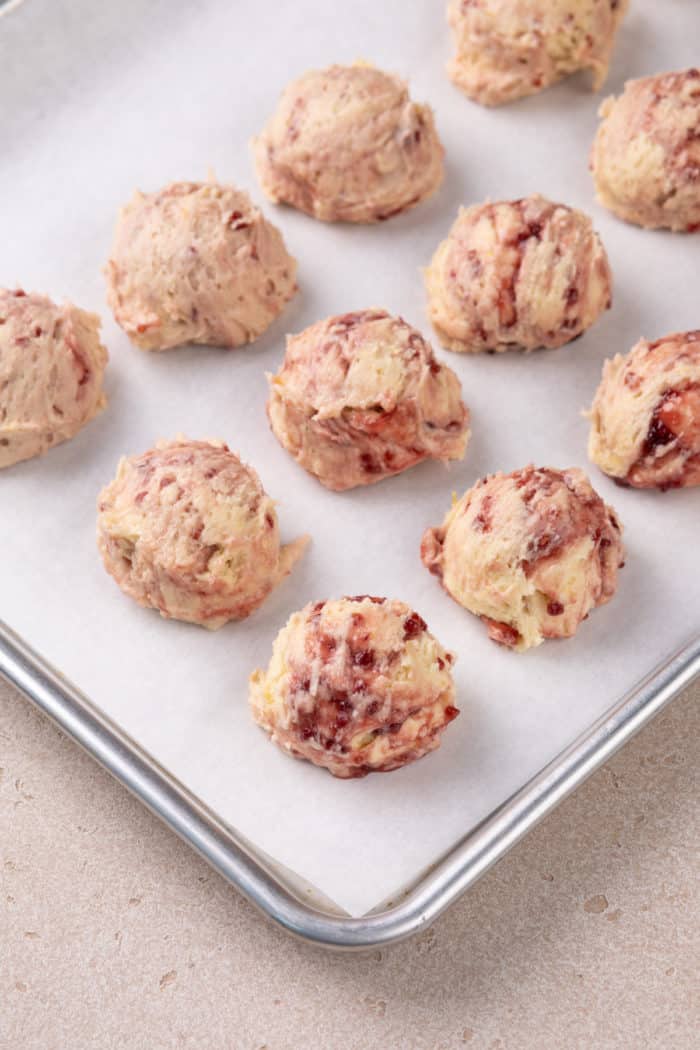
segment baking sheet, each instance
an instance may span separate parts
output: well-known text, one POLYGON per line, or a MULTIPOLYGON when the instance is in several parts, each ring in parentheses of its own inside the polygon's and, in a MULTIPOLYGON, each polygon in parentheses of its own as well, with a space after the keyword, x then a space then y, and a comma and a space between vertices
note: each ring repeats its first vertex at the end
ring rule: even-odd
MULTIPOLYGON (((700 556, 697 537, 700 490, 662 494, 621 490, 592 470, 594 485, 617 509, 626 527, 628 558, 614 602, 590 616, 573 642, 551 643, 520 657, 493 646, 479 623, 452 603, 419 563, 418 547, 424 526, 441 521, 451 497, 484 473, 534 463, 586 466, 587 425, 578 413, 592 398, 603 359, 645 337, 698 326, 698 238, 643 231, 623 225, 595 205, 586 161, 599 99, 588 93, 583 75, 502 111, 482 111, 452 87, 442 71, 450 49, 441 3, 361 0, 337 6, 304 0, 270 9, 251 2, 62 3, 29 0, 0 21, 1 222, 0 284, 44 291, 101 313, 111 360, 107 381, 110 408, 75 440, 0 476, 0 614, 180 779, 260 848, 353 914, 361 914, 408 883, 575 737, 660 658, 697 629, 700 614, 700 556), (292 463, 266 428, 264 371, 278 368, 285 335, 331 313, 380 304, 428 332, 420 272, 461 204, 537 191, 590 211, 608 249, 616 279, 614 309, 584 338, 561 351, 471 358, 439 353, 460 375, 473 417, 473 437, 465 461, 448 469, 430 463, 363 491, 329 494, 292 463), (432 103, 447 152, 447 182, 434 200, 378 228, 329 226, 264 203, 299 262, 300 295, 262 339, 244 351, 188 348, 151 356, 132 348, 107 312, 100 268, 108 256, 115 212, 137 186, 147 191, 176 178, 204 178, 209 170, 250 190, 260 203, 247 142, 265 120, 286 81, 306 68, 359 57, 409 76, 414 98, 432 103), (273 638, 290 613, 311 599, 364 592, 400 597, 418 608, 440 640, 459 654, 456 677, 461 712, 435 756, 388 776, 344 783, 280 753, 253 724, 247 712, 247 675, 267 662, 273 638), (95 497, 122 455, 177 433, 222 437, 258 470, 269 493, 277 500, 284 538, 310 531, 314 542, 298 569, 253 617, 215 633, 163 620, 124 598, 103 571, 94 544, 95 497)), ((617 92, 629 77, 693 64, 700 27, 700 10, 683 1, 636 0, 622 30, 607 89, 617 92)))

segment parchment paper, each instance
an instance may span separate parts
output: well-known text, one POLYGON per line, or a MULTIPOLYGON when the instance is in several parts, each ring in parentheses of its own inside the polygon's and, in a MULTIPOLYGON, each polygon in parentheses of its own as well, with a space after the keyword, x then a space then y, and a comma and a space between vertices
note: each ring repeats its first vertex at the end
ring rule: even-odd
MULTIPOLYGON (((424 526, 441 521, 455 489, 459 494, 482 473, 534 463, 586 467, 587 424, 579 412, 590 403, 604 359, 638 340, 700 325, 698 286, 700 239, 627 227, 595 205, 587 161, 599 101, 581 75, 539 96, 493 112, 476 107, 451 86, 443 70, 450 48, 442 3, 363 0, 336 5, 312 0, 270 6, 252 2, 64 3, 29 0, 0 20, 0 284, 47 292, 101 313, 110 354, 108 410, 75 440, 0 476, 0 614, 152 753, 249 839, 353 914, 360 914, 412 879, 536 771, 694 629, 700 620, 699 490, 658 494, 618 489, 591 467, 594 483, 626 524, 628 559, 615 600, 592 614, 575 639, 518 656, 490 644, 481 625, 449 599, 419 563, 418 546, 424 526), (331 313, 384 305, 428 333, 420 269, 449 228, 460 203, 525 195, 535 190, 592 212, 609 252, 616 279, 614 309, 583 339, 560 351, 472 358, 439 352, 460 375, 473 416, 473 438, 464 462, 448 470, 430 463, 376 486, 339 495, 326 492, 291 461, 266 427, 264 371, 278 368, 285 335, 331 313), (234 352, 191 348, 151 356, 132 348, 107 313, 100 268, 107 259, 116 209, 138 187, 148 191, 176 178, 205 178, 209 170, 246 188, 262 203, 247 147, 288 79, 310 67, 360 57, 410 77, 413 97, 433 104, 448 157, 446 185, 431 202, 377 228, 328 226, 286 209, 264 205, 299 260, 300 294, 273 328, 252 347, 234 352), (348 783, 282 755, 255 726, 247 711, 247 675, 268 659, 273 638, 290 613, 311 599, 365 592, 401 597, 418 609, 441 640, 459 654, 456 675, 461 716, 446 733, 441 751, 400 772, 348 783), (214 633, 162 620, 123 597, 101 566, 94 543, 96 493, 114 474, 117 458, 177 433, 222 437, 257 469, 278 507, 285 539, 310 531, 314 543, 298 569, 252 618, 214 633)), ((621 32, 607 89, 618 92, 626 78, 697 63, 700 11, 693 2, 636 0, 621 32)))

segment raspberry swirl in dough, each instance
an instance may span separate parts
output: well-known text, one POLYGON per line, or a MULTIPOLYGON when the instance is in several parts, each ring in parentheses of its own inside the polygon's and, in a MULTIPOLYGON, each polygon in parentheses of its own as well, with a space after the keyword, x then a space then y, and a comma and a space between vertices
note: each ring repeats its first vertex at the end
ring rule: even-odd
POLYGON ((257 172, 263 190, 272 201, 286 203, 320 220, 371 223, 389 218, 430 196, 443 180, 443 152, 430 107, 411 102, 404 81, 362 62, 349 66, 334 65, 319 71, 310 71, 285 87, 276 111, 254 145, 257 172))
POLYGON ((444 347, 461 352, 497 351, 561 347, 583 333, 611 304, 612 276, 605 250, 588 217, 579 211, 535 195, 524 199, 481 204, 461 210, 446 240, 440 244, 425 274, 429 316, 444 347))
POLYGON ((254 719, 280 747, 296 757, 307 760, 342 778, 361 777, 368 773, 395 770, 439 747, 442 730, 458 715, 451 669, 453 658, 429 632, 423 619, 403 602, 374 597, 364 596, 312 603, 293 615, 276 638, 268 671, 256 670, 250 678, 250 703, 254 719))
POLYGON ((69 303, 59 306, 43 295, 0 289, 0 468, 40 455, 56 445, 71 438, 107 404, 101 385, 109 354, 99 339, 100 320, 97 315, 83 311, 69 303))
POLYGON ((616 590, 618 569, 623 563, 622 529, 615 513, 595 492, 581 469, 559 470, 529 466, 508 475, 496 474, 480 480, 453 506, 442 525, 424 532, 420 555, 427 568, 439 577, 444 588, 458 603, 482 619, 492 640, 520 651, 541 644, 545 639, 571 637, 592 609, 609 601, 616 590))
POLYGON ((330 489, 341 490, 374 482, 400 472, 429 457, 444 461, 463 458, 469 435, 469 420, 456 374, 435 359, 430 344, 408 323, 377 308, 328 318, 289 338, 284 362, 278 374, 270 378, 271 393, 267 409, 273 432, 298 463, 330 489))
POLYGON ((606 78, 617 29, 628 7, 628 0, 449 0, 448 19, 455 38, 456 52, 448 67, 449 76, 469 97, 485 105, 499 105, 545 89, 564 77, 580 70, 590 69, 593 74, 593 88, 598 91, 606 78))
POLYGON ((145 350, 165 350, 185 343, 206 344, 234 348, 253 341, 269 327, 295 292, 296 261, 288 253, 280 233, 252 203, 247 193, 233 187, 213 183, 177 182, 149 195, 138 192, 121 211, 116 227, 111 257, 107 265, 108 300, 117 322, 137 346, 145 350))
POLYGON ((115 479, 103 489, 98 500, 98 545, 106 568, 125 593, 142 605, 159 610, 161 615, 217 629, 229 620, 245 618, 258 607, 298 560, 307 542, 306 536, 281 549, 276 512, 253 469, 245 465, 222 442, 178 440, 161 442, 142 455, 121 459, 115 479))
POLYGON ((603 376, 590 412, 591 427, 589 443, 589 456, 605 473, 629 485, 641 488, 656 487, 663 489, 700 485, 700 330, 670 335, 651 343, 641 340, 626 356, 618 355, 604 363, 603 376))
POLYGON ((649 228, 668 228, 675 231, 692 232, 700 230, 700 68, 628 81, 620 98, 609 97, 602 105, 599 113, 603 118, 592 149, 591 166, 599 201, 622 219, 649 228))

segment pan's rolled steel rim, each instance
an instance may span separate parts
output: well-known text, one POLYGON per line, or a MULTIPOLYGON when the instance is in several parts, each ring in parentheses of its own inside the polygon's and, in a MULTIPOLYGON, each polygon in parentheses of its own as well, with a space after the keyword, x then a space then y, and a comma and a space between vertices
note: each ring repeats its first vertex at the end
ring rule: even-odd
POLYGON ((700 674, 700 636, 693 639, 644 677, 636 686, 538 774, 474 828, 393 905, 357 918, 322 911, 297 896, 239 835, 107 717, 97 707, 0 620, 0 675, 20 690, 207 861, 263 913, 287 931, 317 945, 333 949, 361 951, 399 941, 427 927, 530 830, 700 674))
POLYGON ((23 0, 0 0, 0 17, 9 13, 23 3, 23 0))

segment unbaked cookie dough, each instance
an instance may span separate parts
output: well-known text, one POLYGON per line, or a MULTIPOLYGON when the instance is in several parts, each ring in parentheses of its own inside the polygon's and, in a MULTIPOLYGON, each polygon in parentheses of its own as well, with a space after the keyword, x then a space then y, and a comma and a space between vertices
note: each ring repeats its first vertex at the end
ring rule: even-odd
POLYGON ((276 512, 255 471, 246 465, 222 442, 178 440, 160 442, 145 454, 121 459, 115 479, 101 491, 98 501, 98 546, 106 568, 126 594, 143 606, 159 610, 162 616, 217 629, 229 620, 245 618, 258 607, 298 560, 307 542, 306 536, 281 549, 276 512))
POLYGON ((483 203, 461 210, 447 238, 439 245, 425 274, 429 315, 442 344, 449 349, 465 352, 496 351, 560 347, 584 333, 611 304, 612 275, 605 250, 588 217, 579 211, 535 195, 520 200, 483 203))
POLYGON ((448 19, 455 38, 456 52, 448 66, 449 77, 471 98, 485 105, 498 105, 538 92, 576 71, 590 69, 593 74, 593 88, 598 91, 606 78, 617 30, 628 6, 628 0, 449 0, 448 19))
POLYGON ((83 311, 69 303, 59 306, 43 295, 0 289, 0 468, 40 455, 56 445, 71 438, 107 404, 101 384, 109 355, 99 339, 100 320, 97 315, 83 311))
POLYGON ((312 603, 293 615, 277 636, 268 670, 257 670, 250 677, 250 703, 254 719, 282 749, 296 757, 307 760, 342 778, 361 777, 368 773, 395 770, 439 747, 442 730, 458 715, 451 669, 453 658, 431 634, 422 618, 403 602, 374 597, 364 596, 312 603))
POLYGON ((270 326, 296 291, 296 262, 287 251, 281 234, 252 203, 247 193, 233 187, 213 183, 177 182, 149 195, 138 192, 119 214, 111 256, 106 267, 108 300, 117 322, 137 346, 145 350, 165 350, 185 343, 206 344, 234 348, 253 341, 270 326))
POLYGON ((666 228, 681 232, 693 232, 700 229, 700 68, 628 81, 620 98, 609 97, 602 105, 599 113, 603 118, 592 148, 591 166, 599 201, 623 220, 648 228, 666 228))
POLYGON ((529 466, 508 475, 499 473, 480 480, 455 503, 440 527, 427 529, 422 539, 421 556, 426 568, 439 577, 444 588, 459 604, 482 619, 492 640, 519 651, 541 644, 545 639, 571 637, 592 608, 608 602, 616 591, 618 569, 623 563, 622 529, 614 512, 595 492, 581 469, 559 470, 529 466))
POLYGON ((269 377, 271 392, 267 408, 271 426, 278 440, 306 470, 317 477, 326 487, 338 491, 377 481, 400 472, 429 457, 444 461, 463 458, 469 435, 469 414, 461 399, 460 382, 451 369, 436 360, 430 344, 408 323, 377 308, 328 318, 289 338, 284 362, 277 375, 269 377))
POLYGON ((589 456, 607 475, 638 488, 658 487, 662 489, 700 485, 700 330, 670 335, 651 343, 643 339, 625 356, 618 355, 604 363, 603 376, 590 412, 589 456))
POLYGON ((274 114, 253 146, 258 174, 264 192, 272 201, 286 203, 320 220, 371 223, 392 217, 431 195, 443 180, 443 152, 430 107, 411 102, 405 82, 362 62, 348 66, 334 65, 322 70, 308 72, 287 86, 274 114))

